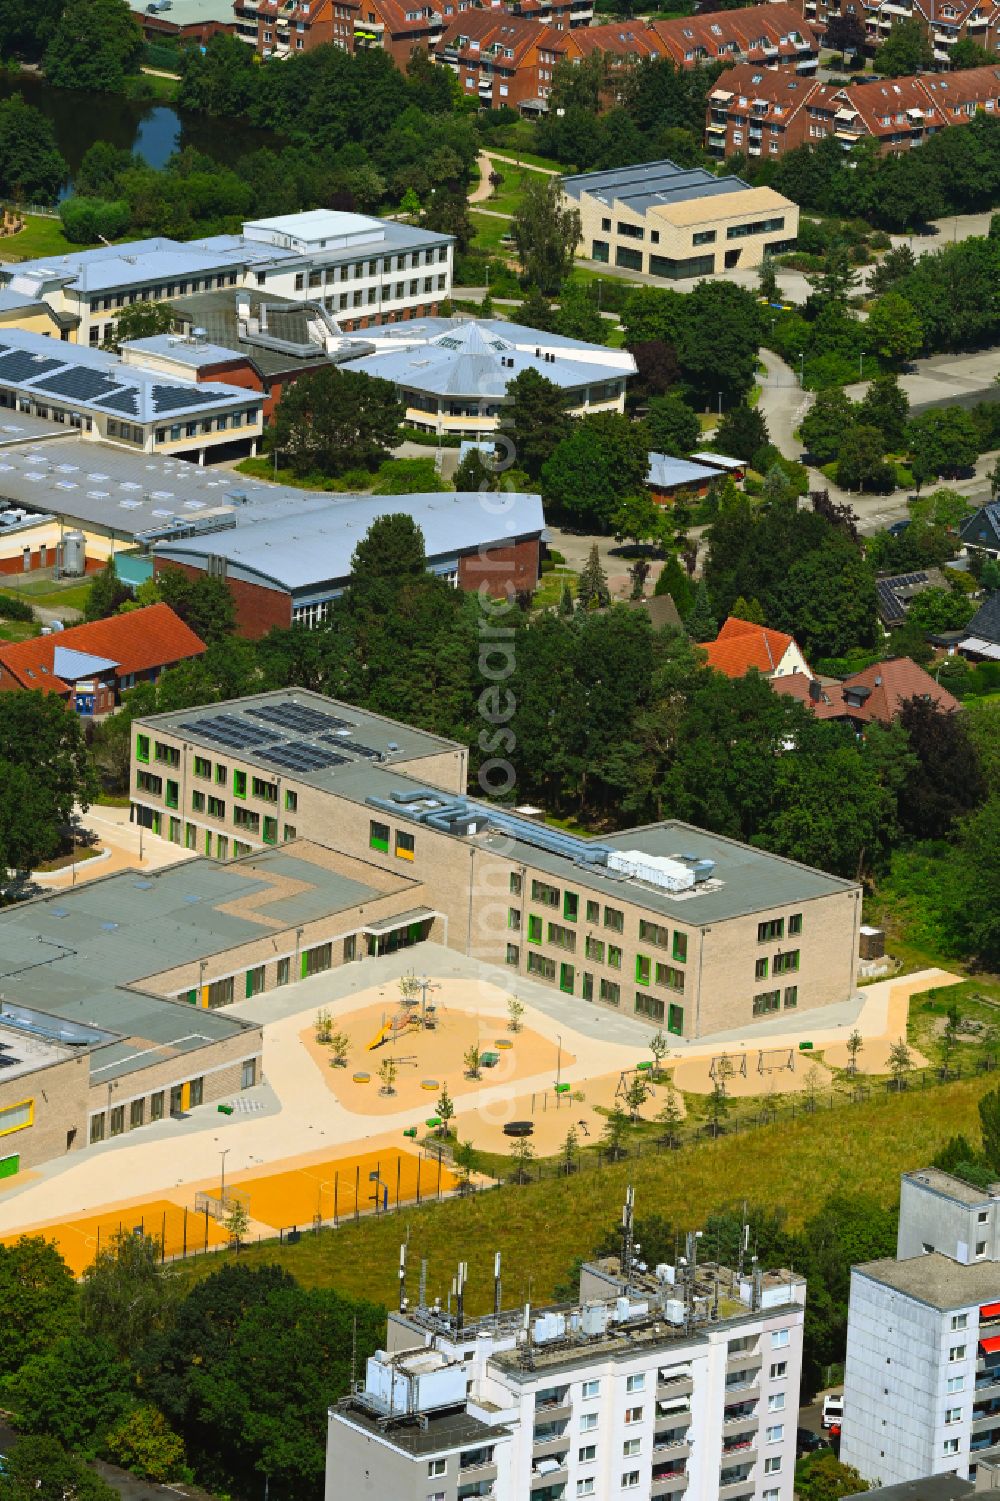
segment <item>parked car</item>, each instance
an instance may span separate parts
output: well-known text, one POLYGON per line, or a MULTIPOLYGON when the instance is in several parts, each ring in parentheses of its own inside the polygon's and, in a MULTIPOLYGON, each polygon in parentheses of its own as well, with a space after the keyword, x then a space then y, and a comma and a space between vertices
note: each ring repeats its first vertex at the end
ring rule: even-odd
POLYGON ((829 1447, 827 1439, 823 1435, 804 1428, 798 1427, 796 1435, 796 1453, 798 1457, 818 1451, 829 1447))
POLYGON ((829 1394, 824 1397, 822 1413, 822 1426, 824 1430, 831 1430, 836 1429, 838 1433, 842 1424, 844 1412, 844 1400, 842 1394, 829 1394))
POLYGON ((899 538, 911 525, 911 519, 905 518, 891 524, 888 528, 889 535, 899 538))

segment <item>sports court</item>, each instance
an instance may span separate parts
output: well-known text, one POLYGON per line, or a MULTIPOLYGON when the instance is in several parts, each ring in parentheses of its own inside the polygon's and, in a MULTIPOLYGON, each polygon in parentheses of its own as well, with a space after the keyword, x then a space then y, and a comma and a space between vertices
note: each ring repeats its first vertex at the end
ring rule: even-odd
POLYGON ((325 1221, 372 1212, 376 1207, 394 1209, 397 1203, 414 1201, 437 1197, 439 1176, 442 1194, 457 1186, 457 1176, 435 1159, 388 1147, 373 1152, 331 1159, 257 1177, 238 1175, 231 1184, 244 1192, 250 1218, 276 1230, 311 1224, 317 1216, 325 1221))
POLYGON ((115 1210, 70 1222, 50 1224, 3 1237, 3 1244, 13 1244, 23 1234, 42 1237, 53 1242, 75 1275, 80 1276, 94 1261, 99 1249, 104 1249, 121 1230, 127 1233, 139 1231, 164 1244, 165 1257, 181 1255, 184 1251, 224 1245, 228 1242, 228 1235, 214 1220, 166 1200, 159 1199, 128 1208, 115 1210))

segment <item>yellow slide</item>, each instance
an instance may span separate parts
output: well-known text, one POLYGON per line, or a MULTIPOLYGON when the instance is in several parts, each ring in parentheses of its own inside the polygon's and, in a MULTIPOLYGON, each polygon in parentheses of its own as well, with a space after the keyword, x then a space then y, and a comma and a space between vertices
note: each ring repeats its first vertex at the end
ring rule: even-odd
POLYGON ((376 1036, 368 1045, 367 1050, 371 1051, 377 1048, 383 1044, 393 1032, 394 1024, 393 1020, 389 1020, 380 1029, 376 1036))

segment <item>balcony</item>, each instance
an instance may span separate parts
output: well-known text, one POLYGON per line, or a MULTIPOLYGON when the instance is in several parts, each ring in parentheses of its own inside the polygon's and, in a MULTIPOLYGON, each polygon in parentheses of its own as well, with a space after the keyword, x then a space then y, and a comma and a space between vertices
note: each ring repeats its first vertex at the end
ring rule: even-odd
POLYGON ((552 1423, 558 1420, 567 1420, 571 1414, 572 1406, 568 1387, 554 1391, 535 1393, 535 1411, 536 1429, 543 1423, 552 1423))
POLYGON ((460 1484, 457 1491, 457 1501, 485 1501, 496 1496, 495 1482, 496 1477, 495 1470, 493 1476, 489 1479, 484 1478, 470 1484, 460 1484))
POLYGON ((757 1389, 760 1367, 759 1362, 755 1368, 745 1367, 726 1376, 725 1389, 727 1395, 731 1393, 755 1391, 757 1389))
POLYGON ((536 1438, 533 1443, 532 1454, 533 1462, 545 1458, 557 1458, 561 1461, 565 1460, 570 1442, 569 1436, 565 1433, 558 1435, 552 1435, 546 1438, 536 1438))
POLYGON ((541 1501, 541 1497, 550 1497, 556 1493, 564 1493, 567 1480, 567 1466, 565 1462, 559 1463, 553 1460, 541 1461, 545 1468, 533 1467, 531 1475, 531 1495, 534 1501, 541 1501))
POLYGON ((683 1430, 680 1437, 665 1436, 661 1438, 654 1438, 653 1450, 654 1468, 658 1465, 662 1465, 664 1471, 684 1468, 684 1462, 690 1457, 691 1445, 686 1436, 686 1430, 683 1430))
POLYGON ((723 1440, 722 1459, 737 1458, 742 1461, 755 1456, 757 1441, 756 1434, 749 1434, 723 1440))
POLYGON ((688 1476, 686 1471, 665 1471, 658 1474, 654 1471, 652 1477, 650 1495, 653 1498, 681 1493, 688 1486, 688 1476))
POLYGON ((693 1381, 689 1373, 665 1378, 665 1373, 660 1371, 657 1381, 657 1401, 666 1401, 689 1397, 693 1391, 693 1381))
POLYGON ((748 1476, 728 1483, 720 1483, 718 1491, 718 1501, 745 1501, 754 1496, 755 1488, 752 1478, 748 1476))

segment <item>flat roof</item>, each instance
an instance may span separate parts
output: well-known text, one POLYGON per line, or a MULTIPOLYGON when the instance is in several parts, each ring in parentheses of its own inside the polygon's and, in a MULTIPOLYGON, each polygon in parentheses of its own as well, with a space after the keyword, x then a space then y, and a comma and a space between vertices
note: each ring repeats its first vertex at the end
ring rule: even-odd
POLYGON ((651 208, 692 199, 713 198, 747 191, 750 185, 736 177, 717 178, 704 168, 683 168, 666 158, 658 161, 601 171, 594 171, 562 178, 562 188, 574 200, 586 193, 605 205, 622 204, 642 216, 651 208))
MULTIPOLYGON (((974 1483, 952 1472, 946 1472, 877 1488, 879 1501, 962 1501, 975 1493, 976 1487, 974 1483)), ((854 1493, 843 1501, 859 1501, 862 1494, 871 1497, 872 1492, 854 1493)))
MULTIPOLYGON (((163 333, 127 341, 122 346, 123 351, 160 357, 197 369, 207 365, 244 360, 245 356, 239 350, 176 334, 163 333)), ((138 363, 131 368, 142 368, 138 363)))
POLYGON ((902 1174, 903 1181, 928 1190, 969 1207, 978 1207, 990 1204, 995 1197, 1000 1196, 1000 1183, 993 1185, 993 1190, 979 1188, 936 1167, 930 1167, 902 1174))
POLYGON ((277 934, 414 883, 396 876, 388 887, 384 872, 305 840, 222 863, 204 857, 149 872, 127 870, 0 910, 0 1005, 5 1013, 26 1010, 41 1018, 35 1029, 45 1036, 45 1017, 53 1020, 52 1038, 58 1042, 75 1029, 94 1029, 110 1040, 98 1041, 90 1053, 91 1081, 121 1077, 148 1065, 151 1059, 166 1060, 247 1030, 246 1024, 217 1010, 205 1010, 143 990, 143 984, 165 971, 277 934))
POLYGON ((356 1398, 347 1398, 330 1412, 333 1417, 351 1425, 410 1455, 420 1456, 457 1448, 494 1445, 509 1433, 508 1429, 488 1425, 470 1415, 464 1408, 422 1411, 410 1419, 399 1417, 391 1420, 377 1415, 356 1398))
POLYGON ((235 512, 235 526, 228 530, 182 537, 156 544, 156 556, 170 561, 195 563, 209 555, 227 559, 227 576, 266 584, 298 594, 341 587, 350 578, 353 553, 377 517, 407 513, 422 530, 428 561, 447 572, 463 552, 543 533, 545 523, 540 496, 504 491, 492 496, 488 508, 479 492, 435 492, 388 496, 339 496, 276 492, 268 505, 235 512))
POLYGON ((326 765, 284 772, 302 783, 357 803, 379 808, 403 822, 414 821, 422 808, 413 793, 425 792, 424 804, 458 804, 481 823, 481 832, 450 837, 500 851, 567 884, 597 891, 612 905, 625 899, 691 927, 707 927, 721 920, 784 907, 798 908, 814 898, 858 891, 858 884, 673 819, 593 839, 579 838, 472 798, 449 794, 420 781, 419 757, 461 748, 453 743, 317 694, 282 689, 275 693, 150 717, 141 721, 219 754, 220 741, 212 739, 212 717, 232 715, 245 720, 248 731, 245 747, 228 753, 273 774, 282 745, 251 743, 262 722, 251 711, 261 706, 300 702, 311 710, 350 722, 350 734, 327 739, 321 722, 312 730, 289 731, 287 738, 310 748, 321 758, 333 752, 326 765), (673 892, 595 863, 593 856, 600 849, 715 862, 712 877, 687 890, 673 892), (353 739, 379 754, 373 757, 351 751, 353 739))
POLYGON ((718 479, 726 470, 715 466, 656 453, 650 453, 646 481, 648 485, 668 487, 684 484, 692 484, 718 479))
POLYGON ((884 1258, 857 1265, 853 1268, 854 1274, 883 1285, 940 1311, 963 1308, 1000 1299, 1000 1263, 988 1261, 964 1265, 939 1252, 935 1251, 904 1259, 884 1258))

